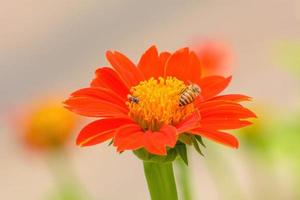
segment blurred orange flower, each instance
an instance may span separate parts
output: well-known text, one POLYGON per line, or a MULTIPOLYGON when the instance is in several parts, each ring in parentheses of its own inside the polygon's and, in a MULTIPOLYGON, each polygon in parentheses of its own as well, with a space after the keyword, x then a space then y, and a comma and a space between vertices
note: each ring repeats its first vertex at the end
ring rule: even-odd
POLYGON ((202 74, 203 76, 220 75, 222 76, 231 74, 233 62, 233 57, 232 52, 229 45, 223 42, 215 40, 207 40, 194 47, 196 53, 204 67, 203 66, 202 74))
POLYGON ((105 67, 99 68, 96 72, 96 77, 91 83, 90 87, 75 91, 65 102, 66 108, 78 114, 90 117, 99 117, 100 119, 89 124, 82 129, 77 139, 77 144, 81 146, 94 145, 111 139, 119 152, 126 150, 136 150, 142 148, 153 154, 160 155, 167 155, 166 147, 172 148, 176 145, 179 135, 183 133, 202 136, 232 147, 238 147, 238 142, 235 137, 221 130, 235 129, 252 124, 245 118, 255 117, 254 113, 238 103, 242 101, 249 101, 249 97, 238 94, 223 95, 218 96, 230 83, 232 77, 213 76, 201 77, 203 68, 196 54, 187 48, 180 49, 173 53, 166 52, 158 53, 156 47, 152 45, 142 56, 137 66, 124 55, 119 52, 108 51, 106 56, 113 68, 105 67))
POLYGON ((37 103, 33 108, 22 117, 22 121, 23 125, 21 130, 23 139, 28 146, 34 149, 47 150, 62 148, 69 139, 72 132, 76 126, 77 118, 74 114, 64 109, 60 102, 54 101, 42 101, 37 103))

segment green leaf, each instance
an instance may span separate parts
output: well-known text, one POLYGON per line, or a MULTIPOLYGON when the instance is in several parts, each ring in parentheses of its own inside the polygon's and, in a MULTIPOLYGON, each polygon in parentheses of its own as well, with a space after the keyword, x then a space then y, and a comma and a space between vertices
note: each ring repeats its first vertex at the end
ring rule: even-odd
POLYGON ((192 137, 192 142, 195 149, 200 155, 204 156, 204 155, 201 150, 196 139, 194 138, 196 137, 192 137))
POLYGON ((177 152, 178 156, 179 155, 186 165, 188 165, 187 149, 185 144, 181 143, 178 143, 175 148, 177 152))
POLYGON ((204 147, 206 148, 206 146, 203 141, 201 136, 197 135, 195 135, 196 140, 204 147))

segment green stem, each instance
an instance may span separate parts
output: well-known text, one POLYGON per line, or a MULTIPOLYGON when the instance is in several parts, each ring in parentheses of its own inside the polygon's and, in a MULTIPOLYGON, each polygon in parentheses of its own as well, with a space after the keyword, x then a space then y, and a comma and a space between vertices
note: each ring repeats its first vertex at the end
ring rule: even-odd
POLYGON ((54 200, 76 200, 89 199, 88 196, 82 187, 74 172, 70 163, 69 162, 67 154, 62 150, 58 150, 56 151, 50 152, 49 157, 49 167, 56 182, 57 191, 53 192, 54 193, 49 196, 49 199, 54 200))
POLYGON ((192 194, 193 194, 192 190, 191 178, 190 172, 187 165, 184 163, 182 159, 178 159, 176 160, 175 161, 175 166, 177 166, 178 172, 179 184, 182 194, 182 199, 185 200, 190 200, 194 199, 192 194))
POLYGON ((148 162, 144 162, 144 172, 147 180, 148 188, 150 192, 151 198, 151 200, 178 200, 178 199, 175 180, 173 171, 172 162, 164 163, 148 162))

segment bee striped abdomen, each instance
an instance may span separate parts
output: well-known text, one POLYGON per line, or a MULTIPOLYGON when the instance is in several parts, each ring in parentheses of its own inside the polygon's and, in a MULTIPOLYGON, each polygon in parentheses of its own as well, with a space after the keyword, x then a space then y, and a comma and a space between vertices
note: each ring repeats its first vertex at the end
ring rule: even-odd
POLYGON ((200 92, 199 86, 198 86, 194 84, 193 84, 191 85, 190 85, 182 91, 179 99, 179 106, 184 106, 189 104, 193 102, 199 94, 200 92))
POLYGON ((187 90, 183 92, 180 97, 179 102, 179 106, 183 106, 189 104, 194 101, 195 95, 188 90, 187 90))

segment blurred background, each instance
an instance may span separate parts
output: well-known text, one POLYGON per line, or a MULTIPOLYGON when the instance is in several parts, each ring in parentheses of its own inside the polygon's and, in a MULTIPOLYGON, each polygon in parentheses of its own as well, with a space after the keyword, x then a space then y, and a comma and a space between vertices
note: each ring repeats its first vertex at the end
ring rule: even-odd
MULTIPOLYGON (((221 68, 226 74, 233 74, 232 86, 225 92, 244 93, 254 98, 253 102, 248 104, 258 115, 255 125, 235 132, 240 141, 240 149, 234 150, 205 140, 207 148, 203 150, 205 158, 190 150, 190 175, 192 183, 193 199, 219 200, 230 199, 300 199, 300 32, 300 0, 226 1, 216 0, 172 1, 109 0, 105 1, 94 0, 76 1, 46 0, 40 1, 28 0, 1 1, 0 24, 0 157, 1 161, 0 180, 0 194, 2 199, 18 200, 65 199, 99 199, 104 200, 125 199, 136 200, 149 199, 143 172, 142 165, 131 152, 126 152, 120 155, 116 153, 115 149, 104 144, 86 148, 75 147, 75 136, 86 121, 79 120, 74 124, 58 130, 68 130, 68 141, 60 143, 60 138, 50 145, 37 140, 31 140, 46 148, 55 149, 50 151, 24 144, 22 134, 28 133, 28 126, 39 126, 25 122, 31 120, 39 124, 33 116, 40 115, 39 110, 48 106, 36 106, 46 98, 61 102, 75 89, 87 86, 97 67, 108 65, 105 56, 105 50, 119 50, 137 62, 143 51, 151 45, 156 44, 160 50, 168 50, 172 51, 185 46, 189 46, 197 51, 207 41, 226 44, 225 54, 229 59, 228 68, 221 68), (62 174, 68 180, 76 180, 76 186, 65 183, 67 189, 81 193, 73 197, 53 197, 62 190, 57 187, 62 181, 57 179, 62 174), (39 114, 29 114, 33 110, 39 114), (53 156, 59 151, 59 156, 53 156)), ((51 123, 58 124, 62 119, 56 117, 51 123)))

